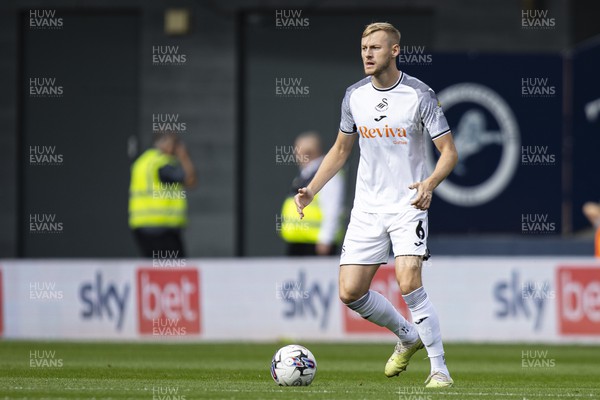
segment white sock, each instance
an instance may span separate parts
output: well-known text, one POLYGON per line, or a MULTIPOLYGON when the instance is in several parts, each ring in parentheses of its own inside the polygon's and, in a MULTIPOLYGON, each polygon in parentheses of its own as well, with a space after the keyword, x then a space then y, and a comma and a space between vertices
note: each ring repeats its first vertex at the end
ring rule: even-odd
POLYGON ((426 349, 431 363, 431 372, 440 371, 450 376, 445 363, 444 352, 438 316, 423 287, 421 287, 403 297, 411 312, 412 316, 413 322, 426 349))
POLYGON ((362 317, 375 324, 386 328, 393 332, 402 342, 407 343, 414 342, 417 338, 418 334, 413 324, 406 320, 384 296, 375 291, 369 290, 363 297, 346 305, 351 309, 357 312, 362 317))

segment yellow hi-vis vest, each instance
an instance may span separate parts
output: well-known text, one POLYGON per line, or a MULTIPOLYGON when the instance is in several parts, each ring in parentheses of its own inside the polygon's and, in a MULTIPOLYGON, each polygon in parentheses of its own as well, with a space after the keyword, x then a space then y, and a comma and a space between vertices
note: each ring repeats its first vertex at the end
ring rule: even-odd
POLYGON ((129 203, 129 226, 133 229, 147 227, 181 228, 187 224, 186 212, 187 208, 186 194, 181 183, 166 183, 159 180, 159 169, 165 166, 176 162, 174 157, 165 154, 156 149, 148 149, 132 164, 129 203))
POLYGON ((300 243, 317 244, 322 220, 322 212, 319 206, 319 194, 317 194, 309 205, 303 209, 304 216, 301 220, 298 214, 293 196, 288 197, 284 202, 281 213, 281 218, 280 233, 283 239, 289 243, 300 243))

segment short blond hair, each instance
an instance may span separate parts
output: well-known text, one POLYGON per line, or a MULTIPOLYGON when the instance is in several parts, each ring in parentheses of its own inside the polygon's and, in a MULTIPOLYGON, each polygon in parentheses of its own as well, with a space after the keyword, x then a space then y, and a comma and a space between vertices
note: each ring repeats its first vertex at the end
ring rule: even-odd
POLYGON ((400 31, 391 24, 386 22, 375 22, 366 26, 362 34, 363 38, 375 32, 379 31, 383 31, 387 32, 390 36, 392 40, 392 44, 397 44, 399 45, 401 37, 400 31))

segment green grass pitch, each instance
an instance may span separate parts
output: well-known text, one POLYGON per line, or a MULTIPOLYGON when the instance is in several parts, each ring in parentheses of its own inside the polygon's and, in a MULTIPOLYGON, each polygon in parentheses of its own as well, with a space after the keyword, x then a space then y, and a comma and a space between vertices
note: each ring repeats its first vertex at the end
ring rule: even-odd
POLYGON ((463 344, 446 344, 447 362, 455 381, 455 387, 443 390, 424 389, 423 383, 428 373, 429 365, 424 349, 415 354, 407 371, 395 378, 386 378, 383 373, 384 364, 393 349, 393 344, 352 344, 302 343, 314 353, 318 364, 317 376, 311 386, 298 388, 275 386, 269 371, 271 357, 284 343, 259 344, 245 343, 217 344, 105 343, 30 342, 5 340, 0 342, 0 398, 124 399, 129 398, 152 400, 233 399, 390 399, 400 400, 473 399, 600 399, 600 346, 579 346, 463 344))

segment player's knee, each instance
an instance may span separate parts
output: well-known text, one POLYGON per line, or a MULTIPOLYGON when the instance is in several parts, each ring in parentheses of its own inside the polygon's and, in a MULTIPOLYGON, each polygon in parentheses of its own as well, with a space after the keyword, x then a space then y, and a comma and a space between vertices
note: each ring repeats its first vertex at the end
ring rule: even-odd
POLYGON ((362 291, 357 288, 350 288, 342 286, 340 286, 339 295, 340 300, 345 304, 347 305, 361 298, 367 292, 363 291, 362 291))
POLYGON ((399 284, 400 290, 402 295, 406 295, 412 292, 417 289, 421 286, 420 282, 417 280, 407 280, 405 281, 399 282, 399 284))

